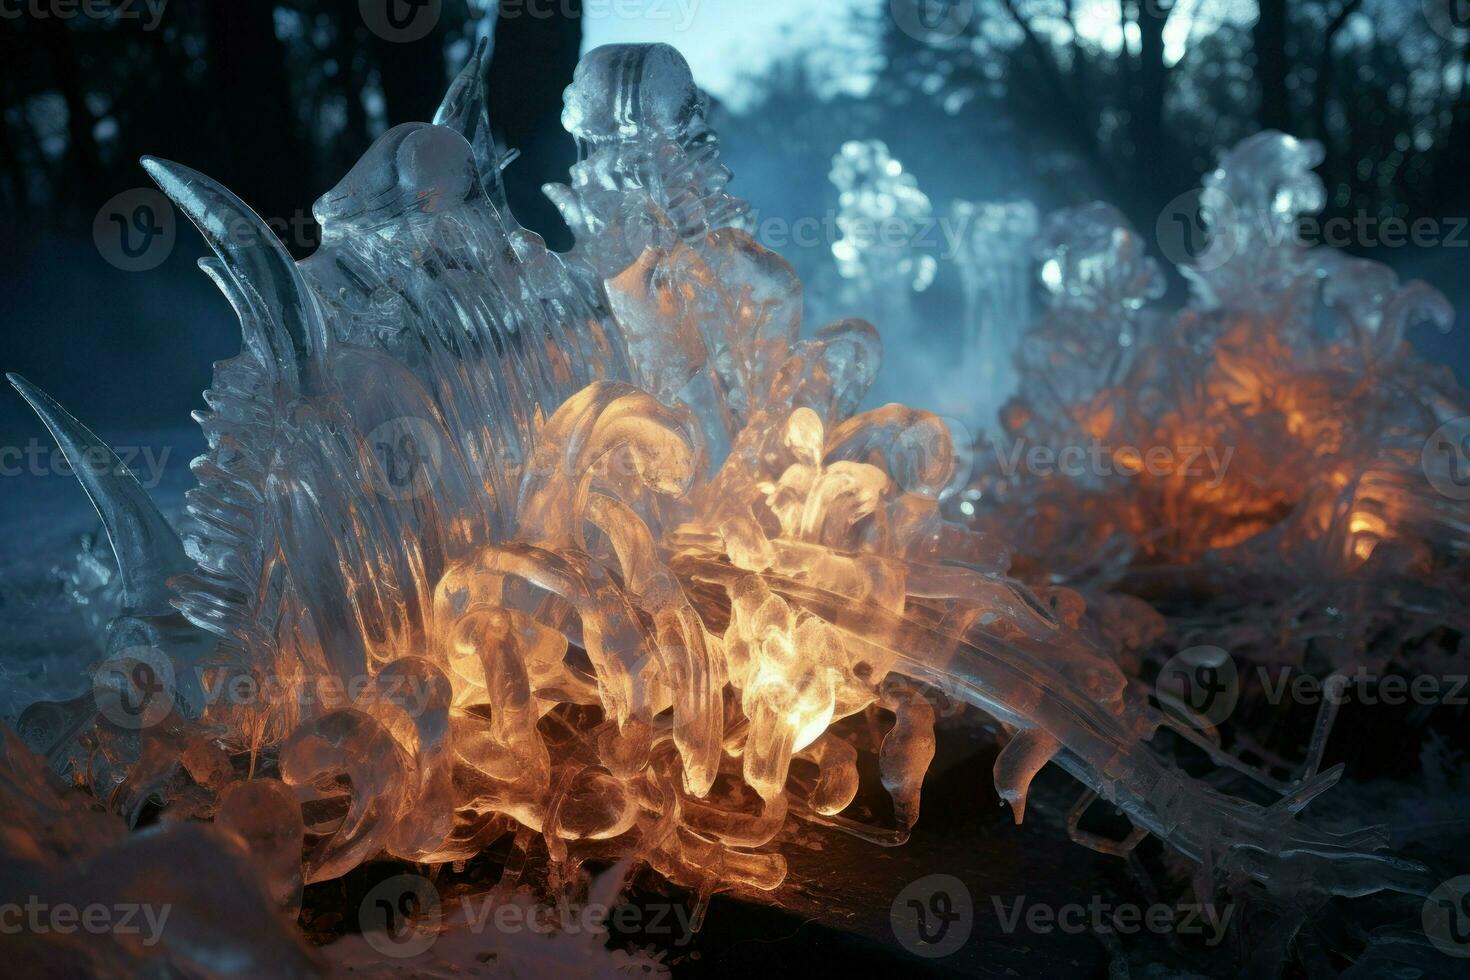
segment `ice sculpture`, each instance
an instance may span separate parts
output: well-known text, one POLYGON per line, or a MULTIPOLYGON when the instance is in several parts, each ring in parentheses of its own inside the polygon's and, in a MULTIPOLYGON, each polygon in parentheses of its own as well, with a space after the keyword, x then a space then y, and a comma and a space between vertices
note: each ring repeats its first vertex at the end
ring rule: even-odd
MULTIPOLYGON (((935 690, 979 707, 1011 733, 993 778, 1020 821, 1032 778, 1050 760, 1126 813, 1138 831, 1122 843, 1077 838, 1122 854, 1151 832, 1199 866, 1198 887, 1257 881, 1275 901, 1393 889, 1422 894, 1436 881, 1421 866, 1381 854, 1375 831, 1330 835, 1296 818, 1341 772, 1310 773, 1269 807, 1238 800, 1184 774, 1146 743, 1171 717, 1155 709, 1093 638, 1076 592, 1013 580, 1000 540, 943 519, 937 497, 953 478, 954 452, 938 418, 897 405, 855 415, 880 359, 877 332, 864 321, 841 321, 800 340, 801 288, 789 266, 744 232, 686 63, 668 46, 613 46, 588 54, 567 94, 565 120, 583 150, 569 186, 549 190, 578 235, 571 256, 554 255, 507 212, 481 90, 482 51, 454 84, 434 122, 393 128, 315 209, 325 233, 317 254, 296 264, 245 204, 205 176, 164 160, 144 164, 217 252, 203 263, 241 318, 242 353, 218 365, 199 420, 209 439, 180 539, 124 468, 78 469, 116 550, 125 600, 92 694, 27 710, 19 726, 28 745, 129 820, 152 802, 174 818, 211 817, 237 840, 303 840, 300 868, 275 850, 261 860, 271 898, 289 910, 301 884, 334 878, 381 854, 425 865, 461 861, 514 832, 513 869, 542 861, 551 884, 574 885, 583 862, 621 856, 699 891, 774 888, 786 874, 777 834, 794 818, 896 844, 908 837, 934 747, 935 690), (892 825, 865 827, 846 815, 869 752, 894 803, 892 825), (876 723, 857 732, 839 722, 864 713, 876 723)), ((1091 213, 1079 245, 1051 229, 1058 308, 1126 299, 1094 341, 1118 346, 1154 287, 1133 241, 1091 213)), ((852 173, 890 191, 849 190, 851 206, 910 213, 924 200, 892 161, 858 147, 852 173)), ((11 378, 73 460, 107 451, 87 429, 26 381, 11 378)), ((923 258, 883 257, 906 295, 932 272, 923 258)), ((138 862, 145 843, 120 844, 138 862)))
POLYGON ((1212 239, 1196 263, 1183 269, 1193 287, 1194 303, 1173 314, 1155 307, 1163 283, 1121 215, 1100 205, 1055 214, 1044 232, 1042 280, 1052 305, 1022 342, 1020 392, 1004 412, 1008 439, 1058 450, 1099 446, 1097 462, 1081 473, 982 473, 971 495, 979 524, 1022 530, 1017 564, 1082 587, 1112 585, 1153 600, 1165 599, 1183 584, 1207 612, 1195 624, 1200 632, 1266 661, 1305 664, 1323 673, 1381 668, 1386 651, 1415 651, 1420 669, 1452 668, 1459 654, 1440 628, 1464 626, 1463 564, 1470 547, 1470 507, 1442 491, 1455 457, 1436 448, 1435 431, 1470 411, 1470 401, 1445 368, 1425 364, 1410 351, 1404 333, 1417 321, 1448 327, 1452 314, 1446 299, 1422 282, 1401 285, 1388 267, 1305 245, 1294 232, 1297 221, 1323 207, 1324 191, 1312 169, 1321 159, 1320 146, 1268 131, 1227 153, 1200 196, 1212 239))

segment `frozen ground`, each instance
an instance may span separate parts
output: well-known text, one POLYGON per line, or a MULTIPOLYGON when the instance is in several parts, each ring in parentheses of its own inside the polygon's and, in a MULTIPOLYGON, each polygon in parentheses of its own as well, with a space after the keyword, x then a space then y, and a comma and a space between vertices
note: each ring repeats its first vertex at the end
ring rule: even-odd
MULTIPOLYGON (((13 724, 20 711, 36 700, 75 697, 90 688, 89 668, 100 656, 103 626, 115 612, 113 590, 101 585, 111 572, 111 553, 100 533, 100 524, 77 480, 55 461, 59 453, 26 453, 28 438, 20 440, 20 459, 12 451, 0 473, 0 615, 5 625, 0 641, 0 721, 13 724), (87 539, 97 536, 92 554, 101 561, 87 559, 87 539)), ((193 483, 187 463, 204 448, 197 429, 173 432, 133 433, 109 438, 138 474, 167 514, 174 516, 182 511, 184 491, 193 483)), ((43 447, 52 443, 38 420, 33 434, 43 447)))

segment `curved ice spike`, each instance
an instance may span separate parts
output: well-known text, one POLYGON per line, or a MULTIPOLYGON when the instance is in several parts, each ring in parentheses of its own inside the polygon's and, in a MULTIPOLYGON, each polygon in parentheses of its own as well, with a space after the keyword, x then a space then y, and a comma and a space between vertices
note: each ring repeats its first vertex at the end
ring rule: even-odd
POLYGON ((433 124, 451 128, 462 134, 472 147, 482 189, 501 215, 509 214, 501 174, 514 155, 502 157, 496 145, 489 121, 485 99, 488 39, 482 39, 448 90, 433 119, 433 124))
POLYGON ((274 366, 286 383, 298 380, 313 357, 321 359, 330 343, 325 322, 293 259, 263 220, 233 193, 209 177, 180 164, 145 156, 141 163, 162 190, 192 220, 259 317, 242 319, 247 347, 265 365, 274 366))
POLYGON ((176 532, 164 518, 137 479, 112 450, 45 393, 13 372, 6 378, 36 412, 55 439, 101 519, 117 559, 126 607, 133 612, 149 614, 171 614, 167 579, 192 568, 176 532))

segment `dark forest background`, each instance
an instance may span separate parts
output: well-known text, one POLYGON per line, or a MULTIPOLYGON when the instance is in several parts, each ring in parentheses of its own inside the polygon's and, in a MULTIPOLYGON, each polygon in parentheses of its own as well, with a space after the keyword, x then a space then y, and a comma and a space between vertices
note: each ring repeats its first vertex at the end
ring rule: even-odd
MULTIPOLYGON (((744 78, 739 96, 712 108, 739 191, 765 216, 823 213, 836 206, 829 161, 845 139, 887 140, 942 212, 952 201, 1032 197, 1044 210, 1099 197, 1115 203, 1149 236, 1165 203, 1195 185, 1225 147, 1261 128, 1275 128, 1323 142, 1330 216, 1440 220, 1446 239, 1470 206, 1470 40, 1460 0, 1034 0, 807 0, 810 16, 834 22, 824 41, 771 40, 780 53, 744 78)), ((425 36, 407 42, 371 28, 371 5, 351 0, 169 0, 154 18, 142 0, 0 0, 0 315, 4 321, 0 365, 30 375, 105 434, 185 426, 214 361, 239 347, 228 309, 192 264, 204 246, 186 227, 163 265, 145 273, 122 272, 99 256, 92 229, 105 202, 148 183, 136 161, 144 152, 178 160, 221 180, 277 225, 298 257, 316 246, 309 208, 388 126, 430 118, 447 82, 481 37, 493 39, 492 120, 500 139, 523 154, 506 174, 515 215, 561 249, 569 237, 538 187, 563 177, 576 152, 560 126, 560 101, 585 38, 582 0, 506 0, 414 0, 436 14, 425 36)), ((1470 231, 1432 248, 1390 247, 1364 237, 1350 248, 1431 281, 1466 306, 1463 270, 1470 231)), ((1432 356, 1459 364, 1469 356, 1459 333, 1416 338, 1432 356)), ((0 440, 35 429, 17 399, 0 398, 0 440)), ((787 255, 806 274, 830 259, 828 241, 787 255)), ((718 31, 722 21, 695 9, 688 31, 718 31)))

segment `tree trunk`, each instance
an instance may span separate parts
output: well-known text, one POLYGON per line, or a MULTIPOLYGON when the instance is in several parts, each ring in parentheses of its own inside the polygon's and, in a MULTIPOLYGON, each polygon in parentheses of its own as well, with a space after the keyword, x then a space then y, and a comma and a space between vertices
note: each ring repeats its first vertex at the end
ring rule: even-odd
POLYGON ((93 133, 96 120, 86 102, 86 91, 75 47, 77 37, 68 26, 68 22, 56 16, 36 19, 35 26, 42 39, 56 84, 62 95, 67 109, 67 157, 77 182, 70 184, 80 194, 67 196, 69 202, 88 209, 102 198, 103 174, 100 155, 93 133))
POLYGON ((520 223, 544 236, 553 249, 565 250, 572 240, 558 213, 540 191, 545 182, 566 182, 568 168, 577 160, 573 139, 561 128, 562 94, 572 79, 582 44, 581 0, 570 0, 562 12, 550 17, 528 17, 525 5, 511 2, 496 24, 489 87, 491 125, 505 145, 522 153, 506 172, 505 183, 511 210, 520 223))
POLYGON ((274 30, 274 3, 267 0, 219 0, 209 5, 209 43, 216 159, 212 176, 228 186, 269 221, 290 221, 298 210, 305 210, 319 189, 309 185, 314 168, 299 133, 299 123, 288 84, 283 50, 274 30))
POLYGON ((1255 70, 1260 92, 1258 119, 1261 128, 1290 132, 1293 128, 1291 107, 1287 85, 1289 65, 1286 48, 1288 31, 1287 0, 1259 0, 1259 15, 1253 30, 1253 46, 1255 57, 1255 70))

